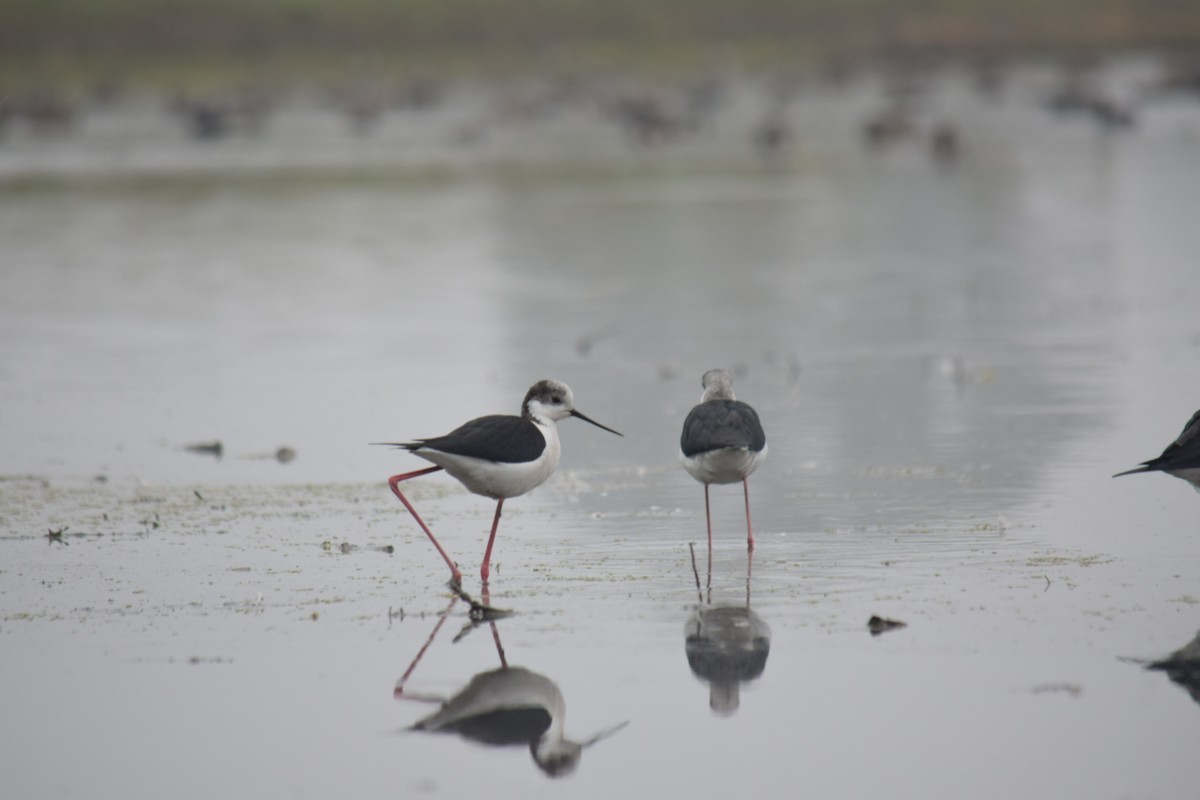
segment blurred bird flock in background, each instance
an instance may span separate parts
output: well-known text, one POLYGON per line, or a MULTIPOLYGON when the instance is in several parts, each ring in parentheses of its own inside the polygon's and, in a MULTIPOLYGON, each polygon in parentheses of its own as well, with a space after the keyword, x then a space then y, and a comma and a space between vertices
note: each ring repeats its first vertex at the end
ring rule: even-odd
MULTIPOLYGON (((1054 113, 1084 116, 1108 131, 1133 127, 1140 105, 1171 94, 1200 98, 1200 4, 1168 0, 954 1, 910 0, 751 0, 736 4, 674 0, 563 0, 501 5, 484 0, 429 3, 412 0, 201 0, 185 3, 162 0, 8 0, 0 6, 0 141, 11 136, 69 136, 97 107, 111 107, 134 95, 155 97, 185 135, 204 140, 266 131, 276 110, 305 97, 340 116, 353 134, 368 134, 391 114, 437 109, 462 84, 483 88, 497 121, 539 119, 570 107, 594 110, 638 145, 659 146, 688 137, 719 111, 729 79, 755 76, 763 88, 762 111, 747 141, 765 157, 787 149, 794 136, 788 109, 810 85, 833 86, 866 69, 886 77, 890 99, 862 122, 862 137, 869 146, 883 146, 913 133, 913 96, 931 69, 951 64, 969 71, 980 94, 1000 94, 1009 65, 1034 59, 1061 70, 1061 83, 1041 100, 1054 113), (1108 56, 1149 53, 1160 66, 1133 97, 1113 97, 1092 76, 1108 56)), ((924 132, 936 157, 953 160, 961 145, 954 125, 935 121, 924 132)), ((485 136, 486 124, 457 125, 449 135, 467 146, 485 136)))

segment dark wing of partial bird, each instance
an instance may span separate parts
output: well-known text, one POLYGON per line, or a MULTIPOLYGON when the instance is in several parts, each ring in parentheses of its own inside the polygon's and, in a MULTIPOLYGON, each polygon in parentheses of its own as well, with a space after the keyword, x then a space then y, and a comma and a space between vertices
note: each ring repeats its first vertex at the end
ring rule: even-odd
POLYGON ((426 448, 453 455, 466 456, 501 463, 521 463, 536 460, 542 453, 545 447, 545 438, 534 423, 525 418, 509 415, 491 415, 472 420, 443 436, 395 444, 411 451, 426 448))
POLYGON ((550 726, 551 718, 547 709, 536 706, 519 706, 487 710, 455 719, 435 728, 418 723, 413 729, 441 733, 455 733, 467 739, 483 744, 497 746, 528 744, 540 738, 550 726))
POLYGON ((765 434, 756 411, 747 404, 737 400, 718 399, 702 403, 693 408, 685 420, 681 440, 681 449, 684 455, 689 457, 714 450, 729 448, 747 448, 754 451, 761 451, 766 444, 765 434))
POLYGON ((1197 411, 1185 426, 1179 437, 1166 448, 1158 457, 1144 462, 1136 468, 1118 474, 1117 476, 1152 471, 1168 471, 1200 468, 1200 411, 1197 411))

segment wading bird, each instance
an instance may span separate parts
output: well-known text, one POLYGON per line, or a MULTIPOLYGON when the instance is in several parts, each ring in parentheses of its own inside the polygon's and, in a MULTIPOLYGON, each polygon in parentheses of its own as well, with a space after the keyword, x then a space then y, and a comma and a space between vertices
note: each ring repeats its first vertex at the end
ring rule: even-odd
POLYGON ((713 369, 703 374, 702 381, 703 392, 700 404, 692 409, 685 420, 681 437, 681 449, 683 465, 689 474, 704 485, 709 551, 712 545, 712 530, 709 500, 709 485, 742 482, 744 487, 748 549, 754 549, 754 539, 752 531, 747 479, 764 460, 767 452, 766 438, 757 413, 751 406, 735 399, 732 389, 732 378, 724 369, 713 369))
POLYGON ((547 480, 556 468, 560 455, 560 443, 556 423, 568 417, 576 417, 617 435, 623 435, 591 419, 575 409, 572 390, 560 381, 540 380, 529 389, 523 401, 520 415, 490 415, 471 420, 443 436, 402 443, 381 443, 403 448, 436 466, 392 476, 388 481, 390 487, 429 538, 450 569, 453 583, 461 586, 461 572, 399 489, 399 482, 443 469, 473 493, 496 499, 496 510, 480 573, 484 585, 488 582, 492 550, 505 500, 527 493, 547 480))

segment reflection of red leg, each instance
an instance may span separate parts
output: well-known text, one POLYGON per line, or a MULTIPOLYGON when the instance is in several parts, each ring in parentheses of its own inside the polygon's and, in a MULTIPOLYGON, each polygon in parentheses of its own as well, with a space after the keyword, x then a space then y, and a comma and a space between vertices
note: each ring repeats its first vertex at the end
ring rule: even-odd
POLYGON ((746 608, 750 610, 751 600, 751 579, 752 573, 753 549, 749 549, 747 556, 746 590, 746 608))
POLYGON ((708 483, 704 483, 704 518, 708 523, 708 577, 706 583, 708 590, 708 599, 712 602, 713 596, 713 512, 708 510, 708 483))
MULTIPOLYGON (((507 669, 508 667, 503 646, 500 639, 497 625, 495 620, 489 620, 489 623, 499 658, 502 669, 507 669)), ((485 581, 481 591, 481 601, 484 607, 490 606, 490 591, 485 581)))
POLYGON ((481 568, 481 576, 483 584, 487 585, 490 571, 490 560, 494 542, 498 528, 504 498, 499 498, 494 519, 485 553, 484 559, 481 568))
POLYGON ((748 490, 748 482, 746 478, 743 478, 747 524, 747 546, 749 550, 753 550, 754 546, 754 539, 751 526, 751 520, 749 499, 748 490))
POLYGON ((441 470, 440 466, 434 466, 412 472, 393 476, 388 479, 389 487, 400 500, 428 537, 451 570, 453 583, 461 585, 461 573, 455 564, 438 542, 431 531, 418 514, 412 505, 399 490, 398 485, 401 481, 441 470))
POLYGON ((497 625, 495 621, 491 621, 489 622, 499 657, 502 669, 507 669, 508 665, 506 659, 504 650, 500 640, 497 625))
POLYGON ((394 692, 394 699, 406 699, 403 694, 405 684, 426 651, 434 640, 459 598, 455 595, 448 606, 439 619, 430 635, 396 685, 394 692))

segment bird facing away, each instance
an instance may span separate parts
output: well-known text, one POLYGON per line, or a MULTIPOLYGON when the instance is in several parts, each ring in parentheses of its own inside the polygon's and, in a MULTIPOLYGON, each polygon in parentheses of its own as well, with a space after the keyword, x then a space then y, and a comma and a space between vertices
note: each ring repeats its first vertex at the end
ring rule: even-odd
POLYGON ((504 501, 531 491, 549 478, 556 468, 560 454, 560 443, 556 423, 568 417, 576 417, 617 435, 623 435, 591 419, 575 409, 572 390, 560 381, 540 380, 529 389, 523 401, 520 415, 490 415, 471 420, 443 436, 402 443, 381 443, 403 448, 436 466, 392 476, 388 481, 390 487, 429 538, 450 569, 454 585, 461 585, 461 572, 399 489, 399 482, 443 469, 472 492, 497 500, 496 510, 481 569, 483 584, 488 582, 491 555, 504 501))
POLYGON ((1112 477, 1145 472, 1161 471, 1187 481, 1200 492, 1200 411, 1197 411, 1190 419, 1177 439, 1167 446, 1160 456, 1144 462, 1136 468, 1119 473, 1112 477))
POLYGON ((752 531, 747 479, 764 460, 767 452, 766 438, 757 413, 751 406, 735 399, 732 389, 732 378, 724 369, 713 369, 703 374, 702 381, 703 392, 700 404, 692 409, 685 420, 680 442, 683 466, 692 477, 704 484, 709 552, 712 546, 712 529, 709 502, 709 485, 743 482, 747 525, 747 548, 753 550, 754 540, 752 531))

